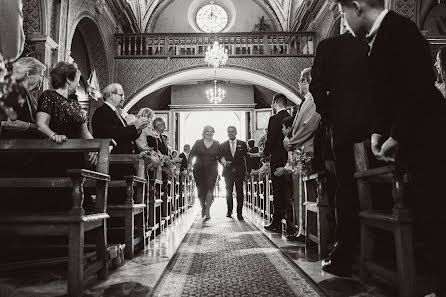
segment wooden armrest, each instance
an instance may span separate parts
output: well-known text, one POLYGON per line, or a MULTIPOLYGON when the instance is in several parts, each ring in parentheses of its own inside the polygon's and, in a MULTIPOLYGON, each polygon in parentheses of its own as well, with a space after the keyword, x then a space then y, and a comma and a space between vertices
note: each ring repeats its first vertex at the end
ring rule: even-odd
POLYGON ((95 180, 110 181, 110 175, 93 171, 84 169, 70 169, 66 171, 67 175, 72 178, 80 177, 84 177, 88 179, 95 180))
POLYGON ((139 177, 137 176, 132 175, 128 176, 124 176, 124 178, 126 181, 127 182, 133 182, 131 181, 144 184, 148 183, 146 182, 148 181, 144 178, 139 177))
POLYGON ((322 172, 315 173, 308 176, 305 176, 301 179, 304 181, 308 181, 317 179, 321 177, 325 176, 325 172, 321 171, 322 172))
POLYGON ((393 165, 388 165, 390 166, 381 167, 370 169, 363 171, 356 172, 354 173, 354 177, 358 179, 364 179, 370 177, 382 175, 395 174, 396 172, 396 167, 393 165))

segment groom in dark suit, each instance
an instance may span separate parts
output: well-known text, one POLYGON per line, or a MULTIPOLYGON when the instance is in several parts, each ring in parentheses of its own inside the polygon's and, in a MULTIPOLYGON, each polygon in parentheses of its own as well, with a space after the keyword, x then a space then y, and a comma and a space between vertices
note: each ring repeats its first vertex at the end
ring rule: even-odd
POLYGON ((226 195, 228 211, 226 216, 231 218, 233 207, 233 188, 235 183, 237 202, 237 217, 239 220, 243 220, 242 211, 244 194, 243 193, 243 184, 244 180, 247 175, 246 161, 247 157, 247 147, 245 142, 236 139, 237 131, 234 126, 228 126, 227 131, 229 140, 221 143, 219 155, 221 156, 221 162, 224 166, 222 175, 225 179, 226 189, 226 195))
POLYGON ((437 274, 442 293, 446 294, 445 280, 446 276, 446 261, 444 255, 446 244, 442 237, 446 223, 446 202, 444 188, 446 177, 446 140, 446 102, 435 86, 435 74, 432 66, 431 53, 428 43, 415 24, 410 20, 384 8, 384 0, 338 0, 347 22, 357 37, 366 37, 369 47, 369 76, 375 109, 373 133, 371 137, 372 151, 377 158, 384 161, 395 161, 400 164, 406 165, 412 188, 416 233, 422 236, 427 249, 423 254, 435 257, 429 261, 433 271, 437 274))

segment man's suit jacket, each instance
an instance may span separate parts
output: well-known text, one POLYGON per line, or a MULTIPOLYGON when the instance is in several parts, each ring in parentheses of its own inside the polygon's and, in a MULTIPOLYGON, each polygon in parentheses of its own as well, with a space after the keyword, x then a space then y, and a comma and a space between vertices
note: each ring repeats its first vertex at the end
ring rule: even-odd
POLYGON ((292 130, 292 135, 289 140, 289 144, 294 148, 299 148, 303 146, 304 152, 314 152, 314 146, 313 142, 315 133, 319 125, 321 116, 316 112, 316 106, 314 102, 313 98, 310 93, 303 103, 293 123, 292 130))
POLYGON ((434 149, 431 141, 439 137, 444 138, 445 128, 439 119, 446 118, 446 103, 441 94, 435 86, 435 74, 432 66, 431 53, 428 43, 414 22, 390 10, 383 20, 377 32, 369 57, 369 72, 374 103, 374 131, 386 137, 391 136, 401 144, 401 149, 417 150, 420 156, 428 152, 420 149, 422 147, 434 149))
POLYGON ((283 142, 284 136, 282 132, 282 120, 291 115, 285 110, 283 110, 270 117, 268 125, 268 129, 267 136, 265 144, 264 151, 263 150, 265 156, 271 156, 270 160, 270 164, 272 171, 276 168, 285 166, 287 159, 287 152, 284 147, 283 142))
POLYGON ((117 114, 106 104, 104 104, 97 109, 93 115, 92 120, 92 124, 93 134, 94 138, 111 138, 115 140, 117 144, 112 151, 113 154, 130 154, 134 153, 135 146, 134 145, 134 141, 138 137, 139 133, 134 125, 125 126, 119 118, 117 114))
POLYGON ((147 142, 149 147, 154 149, 154 150, 159 152, 164 155, 168 156, 169 154, 169 152, 167 144, 167 136, 161 134, 160 137, 156 137, 149 135, 147 137, 147 142))
POLYGON ((230 144, 229 140, 224 142, 220 146, 219 154, 220 158, 224 157, 226 161, 231 161, 232 163, 230 167, 224 167, 222 173, 223 177, 227 177, 242 178, 244 177, 247 171, 246 164, 247 154, 248 150, 245 142, 240 140, 236 140, 236 150, 233 158, 230 148, 230 144))
POLYGON ((188 165, 188 159, 185 153, 183 152, 179 154, 179 158, 183 158, 182 159, 180 167, 180 171, 183 171, 187 169, 188 165))
POLYGON ((342 35, 323 40, 319 43, 312 68, 312 80, 310 84, 310 90, 315 102, 317 111, 321 116, 323 122, 331 127, 334 148, 351 147, 352 143, 361 141, 365 138, 370 136, 371 129, 370 116, 371 97, 368 82, 367 54, 368 46, 366 42, 354 37, 347 33, 342 35))

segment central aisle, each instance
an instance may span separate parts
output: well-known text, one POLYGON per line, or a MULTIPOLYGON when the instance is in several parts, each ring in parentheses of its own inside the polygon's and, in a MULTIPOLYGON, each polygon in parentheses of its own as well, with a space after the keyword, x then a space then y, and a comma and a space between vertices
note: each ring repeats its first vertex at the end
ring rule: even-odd
POLYGON ((225 218, 226 204, 224 198, 216 198, 211 208, 211 220, 204 220, 198 216, 166 269, 155 290, 154 296, 295 296, 310 297, 325 296, 301 270, 292 262, 253 225, 248 220, 240 221, 235 218, 225 218))

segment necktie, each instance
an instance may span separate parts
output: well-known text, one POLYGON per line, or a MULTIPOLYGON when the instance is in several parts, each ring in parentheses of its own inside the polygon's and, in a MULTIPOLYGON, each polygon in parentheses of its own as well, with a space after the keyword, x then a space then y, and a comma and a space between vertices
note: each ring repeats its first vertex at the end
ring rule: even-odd
POLYGON ((235 141, 231 141, 231 153, 234 158, 235 155, 235 141))
POLYGON ((118 109, 117 108, 115 112, 122 123, 124 127, 127 127, 127 125, 125 121, 122 117, 118 109))

